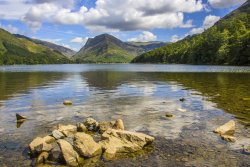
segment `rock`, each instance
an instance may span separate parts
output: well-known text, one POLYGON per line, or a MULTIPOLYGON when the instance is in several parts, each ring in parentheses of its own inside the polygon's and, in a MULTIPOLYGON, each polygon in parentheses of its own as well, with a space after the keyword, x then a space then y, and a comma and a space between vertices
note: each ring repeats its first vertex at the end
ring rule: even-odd
POLYGON ((56 142, 58 143, 63 155, 64 159, 67 164, 67 165, 72 166, 78 166, 79 159, 79 155, 78 154, 74 149, 72 145, 66 141, 62 139, 60 139, 56 142))
POLYGON ((45 162, 48 158, 49 157, 49 153, 47 152, 42 152, 38 157, 36 161, 37 164, 45 163, 45 162))
POLYGON ((109 122, 100 122, 99 125, 99 132, 102 134, 103 133, 110 128, 113 128, 114 124, 115 126, 115 121, 111 121, 109 122))
POLYGON ((214 132, 219 134, 222 135, 233 135, 235 131, 235 121, 232 120, 230 121, 214 130, 214 132))
POLYGON ((29 145, 29 147, 31 151, 34 155, 34 153, 39 153, 43 151, 48 152, 52 149, 52 145, 51 144, 47 144, 43 139, 44 138, 38 137, 34 139, 29 145))
POLYGON ((74 103, 72 101, 68 100, 64 100, 63 104, 66 105, 72 105, 74 103))
POLYGON ((236 138, 234 136, 228 135, 221 135, 221 138, 226 141, 229 142, 236 142, 236 138))
POLYGON ((244 152, 248 154, 250 154, 250 146, 248 146, 248 147, 244 149, 244 152))
POLYGON ((99 125, 97 121, 92 118, 87 118, 85 122, 84 123, 84 124, 88 130, 93 131, 94 129, 94 131, 98 130, 99 125))
POLYGON ((122 130, 126 129, 124 127, 123 121, 121 119, 117 119, 119 120, 116 120, 115 125, 114 123, 113 129, 122 130))
POLYGON ((131 132, 127 131, 111 129, 109 129, 101 135, 103 140, 99 142, 102 147, 105 151, 103 157, 107 160, 109 160, 116 156, 114 155, 117 153, 128 153, 137 151, 143 149, 144 146, 153 142, 154 141, 154 137, 149 136, 142 133, 131 132))
POLYGON ((169 118, 173 117, 173 114, 169 113, 165 113, 167 114, 165 116, 169 118))
POLYGON ((49 136, 46 136, 42 139, 48 144, 50 144, 56 141, 57 140, 53 137, 48 135, 49 136))
POLYGON ((73 136, 75 132, 76 134, 77 130, 77 127, 73 125, 58 125, 58 131, 62 132, 64 135, 68 137, 69 136, 73 136))
POLYGON ((88 130, 84 124, 80 123, 78 123, 77 126, 77 132, 86 132, 88 130))
POLYGON ((58 144, 59 143, 54 143, 53 148, 50 152, 48 160, 49 159, 51 161, 58 162, 62 162, 63 164, 64 160, 63 155, 61 150, 58 144))
POLYGON ((17 122, 23 122, 28 118, 17 113, 16 114, 16 118, 17 122))
POLYGON ((57 139, 61 139, 65 137, 63 133, 62 134, 59 130, 55 130, 52 132, 52 136, 56 139, 59 140, 57 139))
POLYGON ((183 102, 187 99, 184 98, 180 98, 182 99, 179 99, 179 101, 183 102))
POLYGON ((91 158, 89 157, 94 157, 102 153, 102 149, 100 145, 94 141, 92 137, 90 135, 80 132, 82 133, 78 132, 80 133, 76 133, 74 137, 74 146, 80 155, 86 157, 91 158))

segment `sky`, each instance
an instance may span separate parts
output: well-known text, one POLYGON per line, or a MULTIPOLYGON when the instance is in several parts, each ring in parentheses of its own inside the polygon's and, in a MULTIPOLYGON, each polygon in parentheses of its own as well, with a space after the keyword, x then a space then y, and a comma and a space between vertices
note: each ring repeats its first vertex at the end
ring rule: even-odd
POLYGON ((85 44, 88 38, 92 38, 103 33, 108 33, 124 41, 139 41, 141 42, 154 41, 175 42, 189 35, 202 33, 206 29, 212 26, 221 18, 243 4, 247 0, 0 0, 0 27, 12 33, 25 35, 29 37, 48 41, 70 48, 77 51, 85 44))

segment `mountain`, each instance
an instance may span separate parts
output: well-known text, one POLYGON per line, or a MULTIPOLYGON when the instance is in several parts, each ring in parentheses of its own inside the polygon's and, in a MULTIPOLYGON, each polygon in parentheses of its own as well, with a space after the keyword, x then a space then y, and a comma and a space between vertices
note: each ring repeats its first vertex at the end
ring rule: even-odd
POLYGON ((156 45, 154 42, 146 44, 138 43, 137 45, 133 43, 124 42, 120 40, 115 37, 108 34, 104 34, 97 36, 94 38, 90 38, 82 49, 75 55, 72 57, 79 63, 127 63, 137 56, 152 48, 159 46, 159 41, 156 45))
POLYGON ((206 64, 229 65, 250 65, 250 7, 250 1, 244 2, 244 4, 234 11, 227 15, 210 28, 206 30, 201 34, 187 37, 182 40, 154 50, 150 51, 139 56, 135 58, 132 62, 135 63, 167 63, 190 64, 206 64))
POLYGON ((145 52, 151 51, 151 50, 162 47, 168 44, 168 43, 157 41, 151 41, 149 42, 127 42, 128 44, 142 48, 145 52))
POLYGON ((2 29, 0 29, 0 65, 19 64, 58 64, 69 63, 70 61, 68 58, 59 52, 42 45, 38 44, 24 38, 18 38, 10 33, 2 29))
POLYGON ((76 52, 68 48, 55 44, 50 42, 44 41, 37 39, 30 38, 19 34, 14 34, 14 36, 16 36, 18 38, 23 38, 35 43, 38 44, 48 47, 56 51, 60 52, 67 57, 70 58, 74 55, 76 54, 76 52))

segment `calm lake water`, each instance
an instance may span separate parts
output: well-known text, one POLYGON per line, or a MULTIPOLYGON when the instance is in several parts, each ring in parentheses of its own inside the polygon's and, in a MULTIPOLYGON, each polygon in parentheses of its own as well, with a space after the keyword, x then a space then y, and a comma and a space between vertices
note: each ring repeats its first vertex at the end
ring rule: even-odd
MULTIPOLYGON (((108 64, 106 65, 46 65, 24 66, 0 66, 0 166, 29 166, 31 162, 27 156, 26 147, 36 136, 44 136, 51 131, 52 127, 58 124, 77 123, 90 116, 100 121, 113 120, 119 118, 124 120, 126 129, 133 131, 140 131, 155 136, 157 139, 154 145, 155 149, 146 155, 138 158, 134 158, 129 162, 125 161, 128 166, 137 166, 143 164, 147 166, 185 166, 201 166, 205 165, 210 166, 224 165, 231 166, 241 166, 250 165, 250 156, 242 152, 242 148, 250 145, 250 129, 248 125, 250 121, 250 101, 242 99, 250 97, 250 67, 214 66, 170 65, 147 65, 125 64, 108 64), (217 135, 212 132, 215 128, 232 119, 236 120, 236 133, 237 141, 233 143, 226 143, 217 135), (15 114, 20 113, 30 118, 21 125, 16 125, 15 114), (61 103, 66 99, 73 100, 74 106, 65 106, 61 103), (170 119, 165 117, 165 113, 171 113, 175 116, 170 119), (185 102, 180 102, 179 98, 185 98, 185 102)), ((114 162, 101 162, 107 166, 124 166, 124 160, 118 160, 114 162)))

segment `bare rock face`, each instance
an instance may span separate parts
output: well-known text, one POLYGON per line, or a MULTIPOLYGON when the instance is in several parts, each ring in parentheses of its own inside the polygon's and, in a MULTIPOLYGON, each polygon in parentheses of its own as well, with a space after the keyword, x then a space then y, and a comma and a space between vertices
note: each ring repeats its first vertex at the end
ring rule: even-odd
POLYGON ((115 121, 108 121, 106 122, 100 122, 99 125, 99 132, 102 134, 103 133, 110 128, 113 128, 114 124, 115 126, 115 121))
POLYGON ((51 144, 47 144, 44 140, 43 138, 39 137, 35 138, 29 145, 29 147, 31 151, 33 154, 36 153, 44 152, 48 152, 52 149, 52 145, 51 144))
POLYGON ((103 155, 104 159, 109 160, 116 156, 114 155, 117 153, 128 153, 137 151, 143 149, 144 146, 153 142, 154 141, 154 137, 140 133, 125 131, 121 130, 109 129, 101 135, 103 140, 99 142, 102 147, 105 151, 103 155))
POLYGON ((75 132, 76 134, 77 130, 77 126, 71 125, 58 125, 58 131, 59 131, 65 135, 66 137, 73 136, 75 132))
POLYGON ((84 133, 76 133, 74 137, 74 146, 81 156, 90 158, 98 155, 102 153, 102 149, 100 145, 93 140, 92 136, 89 135, 84 133))
POLYGON ((116 121, 113 127, 113 128, 119 130, 124 130, 125 128, 124 129, 124 124, 122 120, 120 119, 116 120, 116 121))
POLYGON ((96 131, 98 129, 99 125, 99 124, 95 119, 91 118, 87 118, 85 122, 84 123, 84 124, 88 130, 93 131, 93 130, 96 131))
POLYGON ((235 129, 235 121, 232 120, 230 121, 214 130, 214 132, 219 134, 222 135, 234 135, 235 129))
POLYGON ((62 139, 59 139, 57 142, 62 152, 64 159, 67 164, 67 165, 72 166, 78 166, 78 163, 80 159, 78 154, 74 149, 72 145, 68 142, 62 139))

